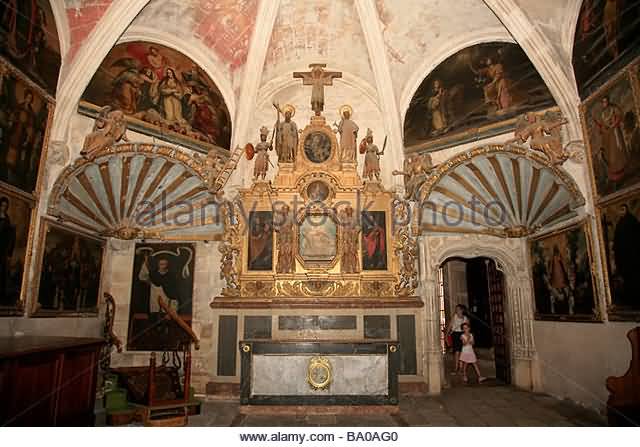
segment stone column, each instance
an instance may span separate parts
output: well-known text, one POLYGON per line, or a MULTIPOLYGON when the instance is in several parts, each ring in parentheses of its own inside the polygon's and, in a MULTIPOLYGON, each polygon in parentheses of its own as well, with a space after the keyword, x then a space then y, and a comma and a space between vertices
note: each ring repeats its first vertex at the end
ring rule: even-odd
POLYGON ((440 305, 438 297, 437 266, 435 269, 430 263, 428 257, 428 249, 427 242, 425 237, 421 237, 419 245, 420 247, 420 284, 421 296, 424 303, 423 311, 420 314, 423 315, 424 327, 423 335, 424 339, 423 346, 423 369, 424 379, 427 384, 429 394, 440 394, 442 387, 442 378, 444 374, 444 366, 440 343, 440 332, 439 311, 440 305))
POLYGON ((514 386, 531 391, 540 391, 542 387, 538 361, 534 343, 533 326, 533 297, 530 274, 518 271, 518 275, 506 276, 506 294, 507 312, 510 322, 509 332, 512 363, 512 381, 514 386))

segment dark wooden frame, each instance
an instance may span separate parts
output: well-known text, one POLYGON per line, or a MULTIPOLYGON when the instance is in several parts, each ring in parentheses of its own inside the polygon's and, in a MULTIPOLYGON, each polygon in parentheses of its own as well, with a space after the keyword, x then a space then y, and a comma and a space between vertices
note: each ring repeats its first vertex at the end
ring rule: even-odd
POLYGON ((241 359, 240 403, 244 405, 398 405, 398 374, 400 363, 400 347, 398 343, 393 341, 366 342, 298 341, 270 341, 244 340, 239 343, 241 359), (306 354, 329 355, 388 355, 388 395, 363 395, 313 396, 291 395, 274 396, 268 395, 251 395, 252 361, 254 354, 261 355, 306 354))
POLYGON ((97 317, 101 306, 102 288, 102 280, 105 268, 106 252, 106 240, 69 225, 58 223, 49 217, 42 217, 40 220, 39 233, 36 243, 35 256, 36 265, 34 271, 33 283, 34 285, 31 295, 31 308, 29 312, 29 317, 97 317), (98 292, 96 307, 94 311, 77 311, 73 310, 67 311, 44 309, 39 308, 39 300, 40 282, 45 251, 45 246, 47 238, 47 234, 50 228, 56 228, 98 242, 101 246, 100 282, 98 292))

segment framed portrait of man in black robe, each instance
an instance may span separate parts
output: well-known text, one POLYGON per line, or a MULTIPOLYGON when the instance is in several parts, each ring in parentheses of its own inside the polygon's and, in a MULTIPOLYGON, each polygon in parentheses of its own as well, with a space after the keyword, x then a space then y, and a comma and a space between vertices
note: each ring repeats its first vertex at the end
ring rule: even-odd
POLYGON ((609 319, 637 321, 640 316, 640 276, 638 272, 637 256, 640 249, 640 195, 637 191, 599 207, 600 227, 602 233, 604 257, 609 297, 609 319))
POLYGON ((193 276, 195 261, 195 246, 191 244, 174 243, 168 244, 141 244, 136 244, 134 259, 130 314, 127 345, 129 350, 154 350, 161 351, 178 349, 184 331, 168 318, 163 305, 171 308, 188 324, 192 323, 193 276))

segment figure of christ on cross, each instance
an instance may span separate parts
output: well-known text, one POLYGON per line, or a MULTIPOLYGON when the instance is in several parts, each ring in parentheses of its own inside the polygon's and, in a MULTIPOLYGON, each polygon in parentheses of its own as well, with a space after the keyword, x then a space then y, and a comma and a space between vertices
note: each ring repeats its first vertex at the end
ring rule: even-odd
POLYGON ((303 85, 311 85, 312 87, 311 106, 316 116, 320 116, 324 108, 324 86, 329 86, 333 85, 333 78, 342 78, 342 72, 335 72, 325 71, 326 64, 315 63, 317 64, 309 64, 310 72, 294 72, 292 77, 303 79, 303 85))

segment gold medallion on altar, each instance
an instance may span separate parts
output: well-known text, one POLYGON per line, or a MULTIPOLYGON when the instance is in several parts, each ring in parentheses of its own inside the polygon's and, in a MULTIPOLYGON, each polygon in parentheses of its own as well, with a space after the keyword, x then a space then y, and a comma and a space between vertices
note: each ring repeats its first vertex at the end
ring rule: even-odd
POLYGON ((307 381, 314 390, 324 390, 328 388, 332 381, 332 369, 329 360, 323 357, 312 357, 309 363, 307 374, 307 381))

